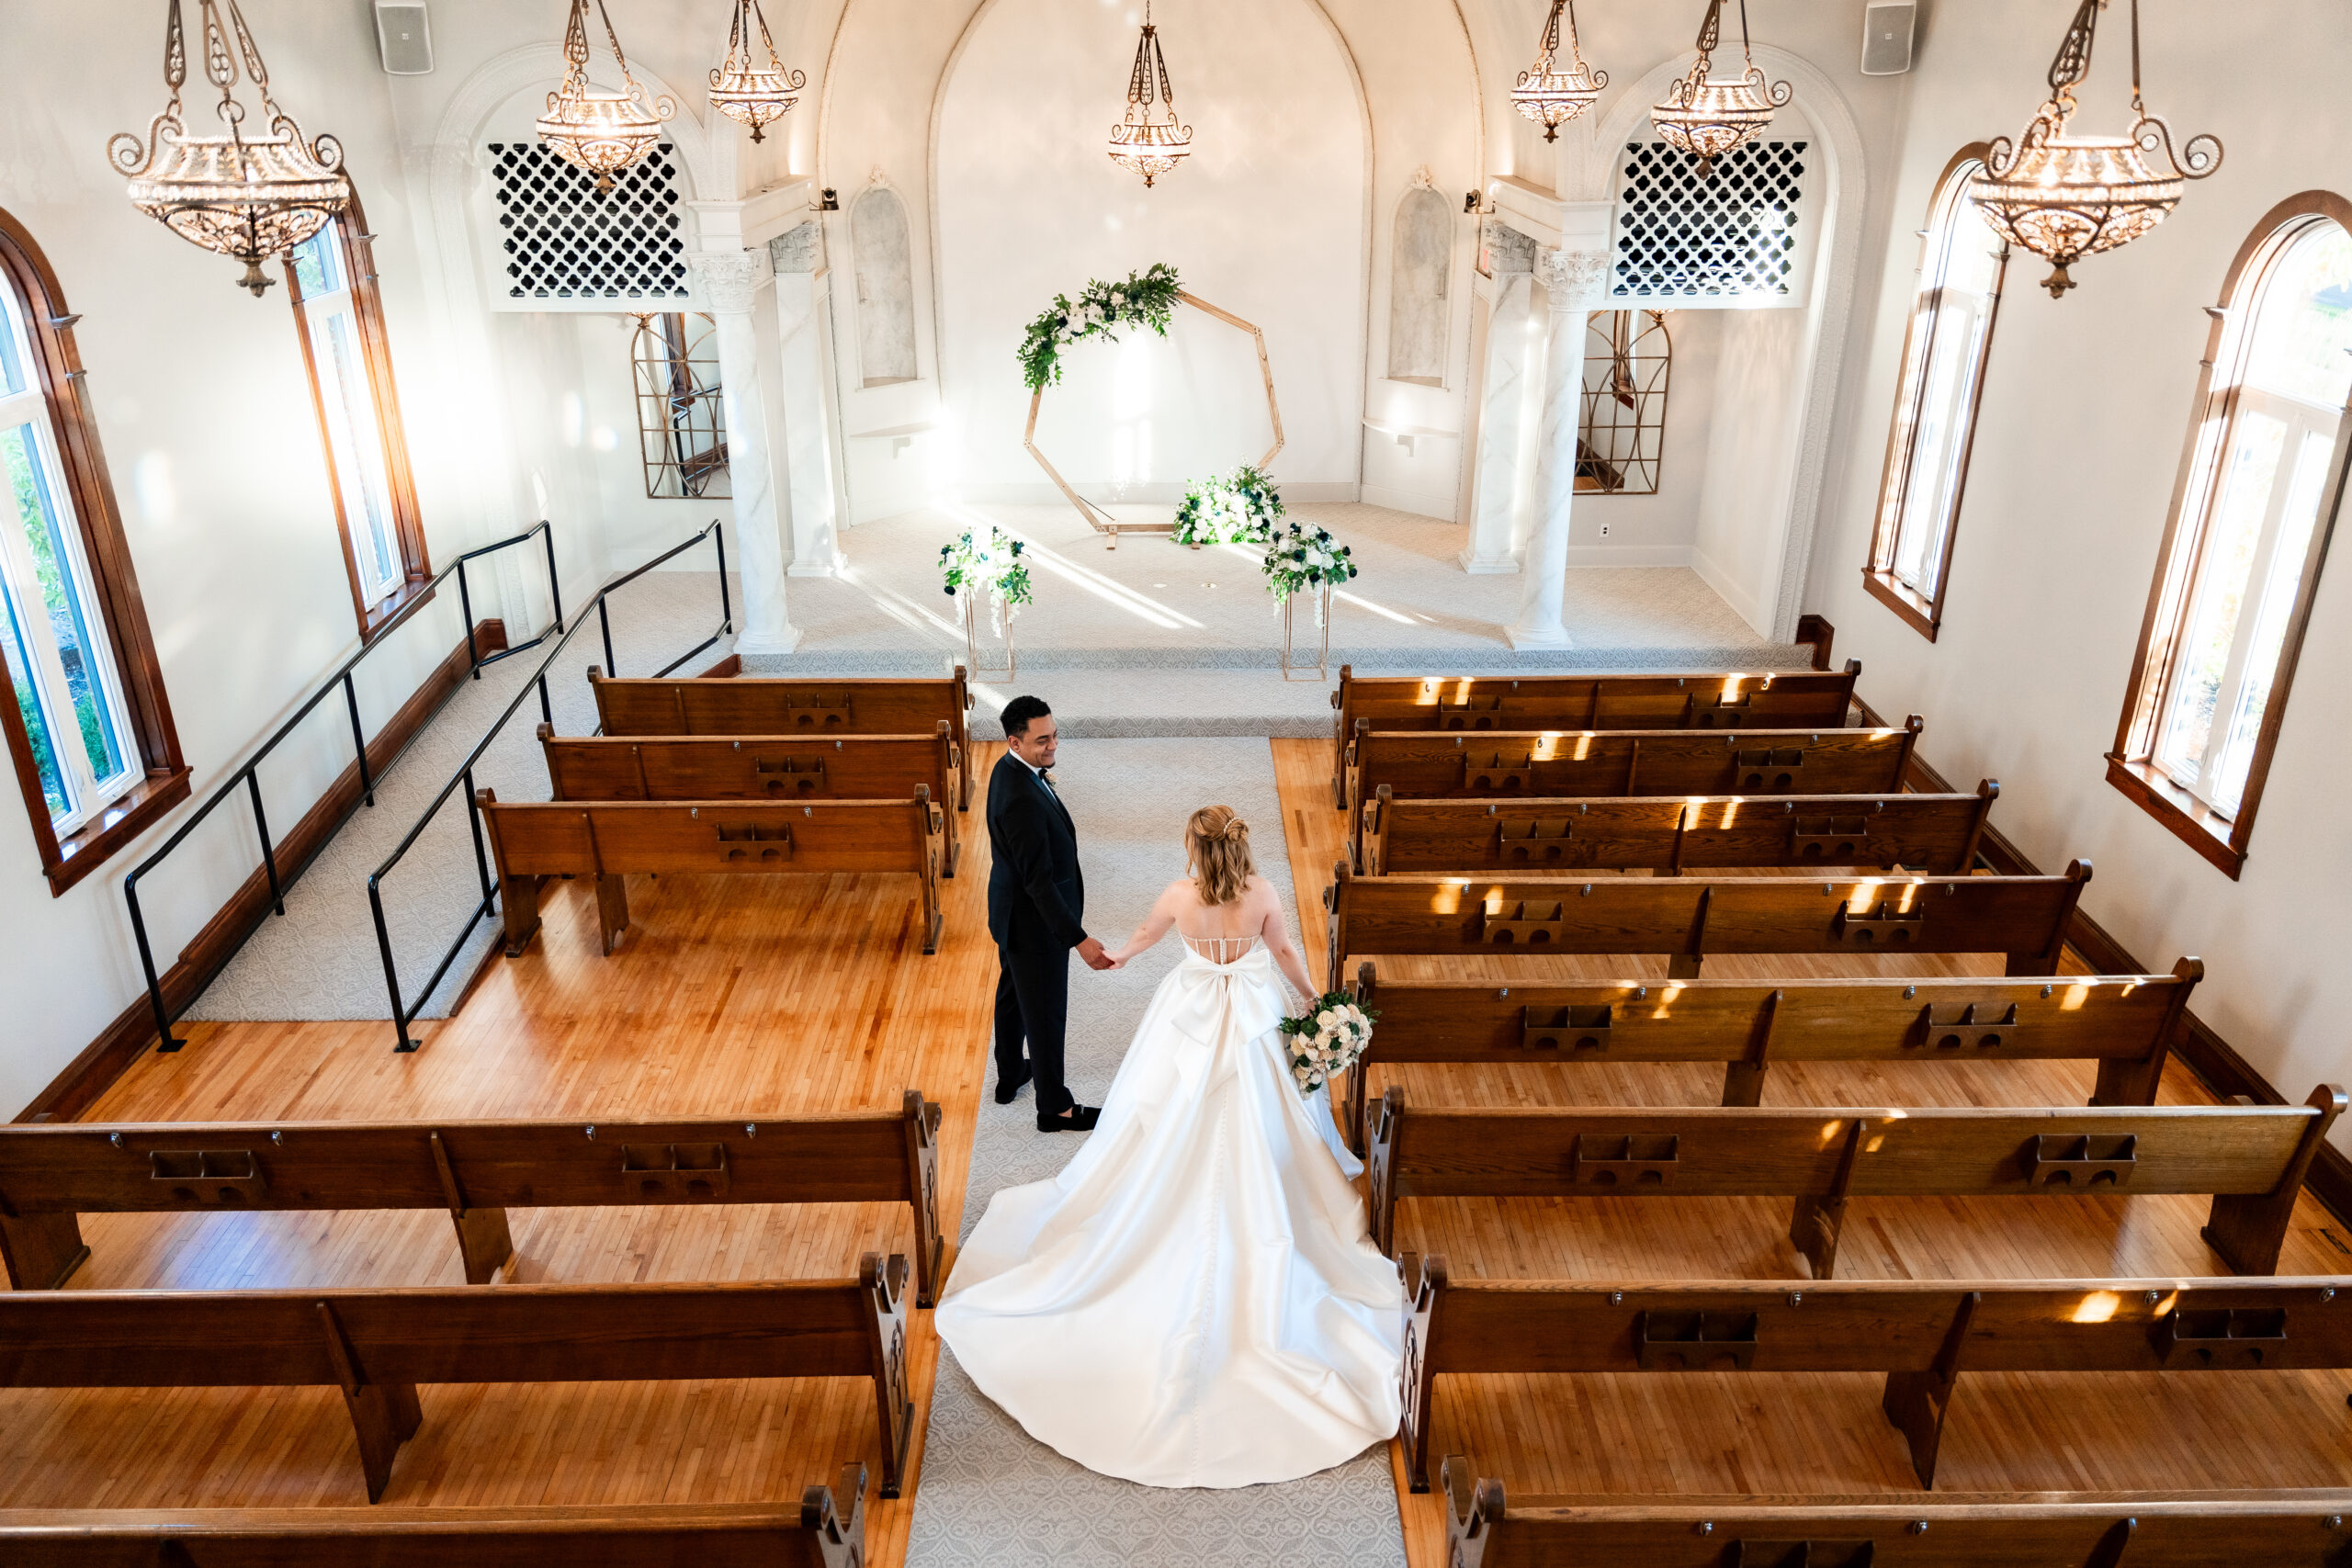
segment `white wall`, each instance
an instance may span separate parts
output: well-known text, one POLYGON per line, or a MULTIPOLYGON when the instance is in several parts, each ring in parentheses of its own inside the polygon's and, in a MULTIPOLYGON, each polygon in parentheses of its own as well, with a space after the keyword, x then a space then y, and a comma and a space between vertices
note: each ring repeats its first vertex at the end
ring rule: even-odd
MULTIPOLYGON (((1892 200, 1872 240, 1891 258, 1870 306, 1869 337, 1806 601, 1838 626, 1837 655, 1864 660, 1863 692, 1883 713, 1928 716, 1921 752, 1955 782, 1996 775, 2004 785, 1994 820, 2046 870, 2084 856, 2097 866, 2084 908, 2144 962, 2162 969, 2185 953, 2209 964, 2194 1008, 2290 1099, 2352 1072, 2345 1020, 2352 1015, 2352 899, 2344 880, 2352 848, 2339 783, 2352 769, 2352 563, 2337 558, 2324 576, 2243 878, 2233 882, 2104 781, 2103 753, 2111 745, 2190 412, 2211 306, 2239 243, 2274 202, 2313 186, 2352 194, 2352 169, 2342 156, 2352 117, 2336 85, 2352 67, 2352 31, 2316 25, 2308 0, 2246 0, 2222 28, 2169 8, 2143 32, 2147 102, 2183 137, 2210 129, 2227 143, 2227 161, 2151 236, 2075 268, 2078 288, 2057 301, 2034 286, 2048 269, 2030 255, 2014 258, 1995 335, 1939 640, 1930 645, 1860 587, 1922 223, 1934 177, 1964 142, 2020 130, 2044 90, 2042 74, 2064 17, 2022 0, 1939 6, 1923 35, 1892 200)), ((2110 12, 2082 101, 2086 131, 2119 132, 2127 122, 2126 33, 2110 12)))
MULTIPOLYGON (((1070 7, 1055 0, 997 0, 967 37, 940 104, 937 182, 945 413, 962 460, 955 476, 968 497, 1054 500, 1055 491, 1021 444, 1031 397, 1020 379, 1017 353, 1028 321, 1057 295, 1165 261, 1177 268, 1187 290, 1261 327, 1288 439, 1272 471, 1287 484, 1353 486, 1363 387, 1366 132, 1353 73, 1319 11, 1306 0, 1198 0, 1161 24, 1182 113, 1201 150, 1149 189, 1101 151, 1136 36, 1118 7, 1070 7)), ((1069 349, 1065 382, 1046 393, 1038 442, 1071 482, 1174 501, 1185 481, 1256 459, 1272 442, 1254 347, 1248 334, 1182 307, 1165 344, 1146 330, 1069 349)))

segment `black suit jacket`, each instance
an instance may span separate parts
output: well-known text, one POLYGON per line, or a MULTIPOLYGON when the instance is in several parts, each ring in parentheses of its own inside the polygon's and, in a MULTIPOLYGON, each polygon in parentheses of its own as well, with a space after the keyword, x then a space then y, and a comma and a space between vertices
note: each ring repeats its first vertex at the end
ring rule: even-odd
POLYGON ((1000 945, 1012 952, 1052 952, 1071 950, 1087 937, 1082 923, 1084 895, 1074 823, 1057 798, 1027 765, 1008 752, 994 764, 989 787, 985 817, 993 857, 988 898, 990 934, 1000 945))

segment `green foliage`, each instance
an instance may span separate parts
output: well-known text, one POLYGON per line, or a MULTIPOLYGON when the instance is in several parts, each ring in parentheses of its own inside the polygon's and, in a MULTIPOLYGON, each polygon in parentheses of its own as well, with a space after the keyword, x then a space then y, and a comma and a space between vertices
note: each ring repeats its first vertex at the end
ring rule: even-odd
POLYGON ((1261 569, 1278 603, 1299 592, 1348 581, 1360 573, 1350 550, 1320 525, 1303 526, 1294 523, 1269 541, 1261 569))
POLYGON ((1173 538, 1181 545, 1209 545, 1226 543, 1266 544, 1271 540, 1285 511, 1272 481, 1254 467, 1245 464, 1227 474, 1191 482, 1177 513, 1173 538))
POLYGON ((1021 558, 1026 547, 991 524, 983 536, 976 538, 975 529, 967 528, 953 544, 941 547, 940 557, 944 592, 953 598, 967 592, 985 594, 991 603, 992 621, 1001 636, 1004 623, 1034 599, 1029 566, 1021 558))
POLYGON ((1020 354, 1024 386, 1035 392, 1061 379, 1060 351, 1067 344, 1097 335, 1114 342, 1121 327, 1147 326, 1159 335, 1165 336, 1181 288, 1175 269, 1157 262, 1141 273, 1132 273, 1122 282, 1090 281, 1075 302, 1061 295, 1029 325, 1020 354))

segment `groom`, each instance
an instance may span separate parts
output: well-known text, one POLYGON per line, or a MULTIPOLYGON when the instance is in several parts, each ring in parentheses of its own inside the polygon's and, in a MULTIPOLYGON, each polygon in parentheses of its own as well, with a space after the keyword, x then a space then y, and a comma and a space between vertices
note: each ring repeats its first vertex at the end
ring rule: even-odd
POLYGON ((995 1002, 996 1103, 1008 1105, 1035 1076, 1039 1131, 1089 1131, 1096 1125, 1100 1109, 1077 1104, 1064 1082, 1064 1041, 1068 999, 1069 955, 1073 947, 1091 969, 1114 967, 1099 942, 1082 928, 1083 889, 1074 825, 1054 787, 1050 771, 1057 754, 1058 729, 1045 702, 1025 694, 1009 702, 1001 712, 1008 750, 991 773, 985 814, 993 859, 989 891, 989 924, 999 948, 1001 970, 995 1002))

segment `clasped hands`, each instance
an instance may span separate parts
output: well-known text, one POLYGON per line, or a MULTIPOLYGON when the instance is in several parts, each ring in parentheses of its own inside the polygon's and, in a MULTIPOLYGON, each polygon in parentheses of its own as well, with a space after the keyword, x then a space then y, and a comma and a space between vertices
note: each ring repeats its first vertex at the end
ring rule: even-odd
POLYGON ((1076 950, 1080 957, 1092 969, 1099 971, 1114 970, 1123 966, 1124 960, 1114 959, 1107 953, 1098 939, 1089 936, 1081 941, 1076 950))

